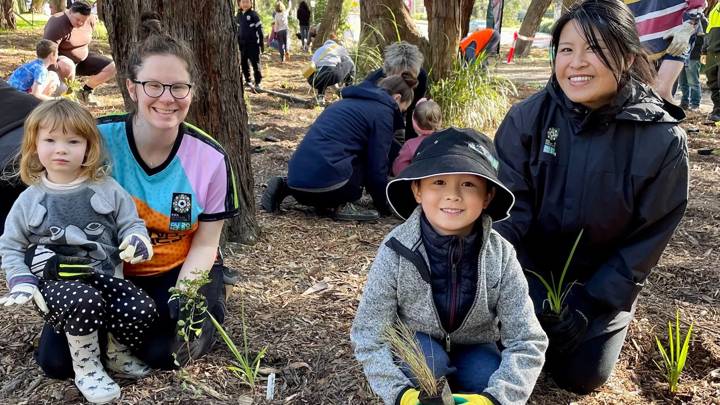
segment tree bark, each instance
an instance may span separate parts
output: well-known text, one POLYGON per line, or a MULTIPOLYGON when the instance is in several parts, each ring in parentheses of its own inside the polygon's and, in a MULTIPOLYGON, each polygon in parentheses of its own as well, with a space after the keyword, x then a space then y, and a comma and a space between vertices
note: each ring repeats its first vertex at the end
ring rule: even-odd
POLYGON ((194 80, 194 99, 187 120, 209 133, 223 145, 232 165, 238 190, 240 215, 227 223, 227 240, 243 243, 255 243, 258 235, 258 227, 255 217, 254 186, 249 149, 249 130, 247 124, 247 115, 240 78, 239 48, 235 39, 232 19, 234 2, 229 0, 109 0, 103 2, 103 15, 118 72, 118 81, 127 107, 131 105, 125 84, 125 74, 127 70, 127 57, 138 38, 140 12, 151 10, 160 14, 163 27, 170 36, 186 40, 195 54, 199 75, 194 80), (202 10, 201 19, 197 10, 202 10))
POLYGON ((14 4, 13 6, 14 0, 0 0, 0 11, 2 15, 0 17, 0 28, 4 29, 13 30, 17 29, 15 17, 13 10, 14 4))
POLYGON ((561 15, 566 13, 573 5, 579 1, 580 0, 562 0, 562 11, 561 15))
POLYGON ((403 0, 362 0, 360 3, 361 31, 360 36, 360 42, 366 46, 375 46, 381 49, 391 43, 403 40, 416 45, 425 53, 428 47, 427 40, 421 36, 415 25, 411 15, 405 6, 403 0))
POLYGON ((31 6, 31 10, 36 13, 42 12, 43 6, 46 2, 46 0, 32 0, 31 6))
MULTIPOLYGON (((428 8, 428 21, 429 51, 425 54, 428 61, 428 65, 431 66, 431 75, 434 80, 438 80, 447 77, 451 70, 453 61, 457 58, 460 38, 462 31, 461 27, 462 15, 461 4, 463 0, 442 1, 442 6, 438 4, 434 7, 428 8)), ((426 7, 429 2, 426 0, 426 7)))
MULTIPOLYGON (((474 8, 475 0, 461 0, 461 6, 460 4, 461 12, 461 19, 460 26, 462 30, 461 33, 461 39, 468 35, 469 31, 470 17, 471 19, 473 8, 474 8)), ((487 28, 492 28, 491 26, 487 28)))
POLYGON ((518 33, 519 37, 516 44, 515 50, 516 56, 521 57, 525 56, 529 53, 533 38, 542 20, 543 15, 548 8, 552 1, 553 0, 532 0, 518 33))
POLYGON ((340 23, 340 17, 342 12, 343 0, 328 0, 326 6, 323 18, 316 34, 316 36, 312 43, 313 50, 317 50, 328 39, 330 34, 336 33, 340 23))

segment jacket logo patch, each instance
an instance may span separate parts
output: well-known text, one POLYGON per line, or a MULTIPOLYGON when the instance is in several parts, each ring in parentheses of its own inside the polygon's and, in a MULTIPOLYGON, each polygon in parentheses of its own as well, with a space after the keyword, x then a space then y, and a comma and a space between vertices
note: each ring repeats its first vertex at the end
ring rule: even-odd
POLYGON ((192 219, 191 210, 192 204, 191 199, 191 195, 186 193, 173 193, 171 208, 170 221, 169 229, 175 231, 183 231, 191 229, 191 217, 192 219))
POLYGON ((558 128, 550 127, 547 131, 545 142, 543 149, 543 152, 546 153, 553 155, 551 156, 556 156, 556 145, 559 132, 558 128))

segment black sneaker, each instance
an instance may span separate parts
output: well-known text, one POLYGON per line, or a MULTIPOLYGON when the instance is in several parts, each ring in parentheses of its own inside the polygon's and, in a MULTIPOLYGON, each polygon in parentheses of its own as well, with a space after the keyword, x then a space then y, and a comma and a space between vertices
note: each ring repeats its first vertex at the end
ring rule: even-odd
POLYGON ((376 220, 380 218, 379 212, 373 209, 363 208, 351 202, 341 205, 335 212, 335 219, 346 221, 369 221, 376 220))
POLYGON ((269 180, 261 198, 261 208, 265 211, 271 213, 275 213, 279 211, 281 203, 288 194, 287 178, 281 177, 274 177, 269 180))

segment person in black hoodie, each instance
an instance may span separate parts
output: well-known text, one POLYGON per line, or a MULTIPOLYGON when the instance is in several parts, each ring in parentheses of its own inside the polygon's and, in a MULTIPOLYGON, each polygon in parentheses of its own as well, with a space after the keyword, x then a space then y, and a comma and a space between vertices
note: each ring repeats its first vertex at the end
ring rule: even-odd
POLYGON ((262 78, 262 74, 260 56, 264 51, 264 38, 262 28, 262 23, 258 14, 252 8, 251 0, 239 0, 238 5, 239 9, 235 19, 237 30, 237 36, 239 43, 241 55, 241 65, 246 87, 253 88, 250 81, 250 65, 251 63, 254 75, 254 89, 260 89, 262 78))
POLYGON ((306 1, 301 1, 298 6, 296 16, 299 22, 300 31, 299 38, 301 41, 303 51, 307 52, 309 48, 310 39, 309 32, 311 20, 311 10, 309 6, 306 1))
POLYGON ((413 89, 417 82, 410 73, 388 77, 376 85, 368 82, 344 88, 342 92, 342 99, 328 106, 314 122, 290 159, 287 178, 277 177, 270 179, 261 199, 261 207, 267 212, 277 212, 284 198, 291 194, 299 203, 330 212, 338 220, 373 220, 379 218, 380 212, 389 212, 385 195, 390 162, 388 156, 395 129, 402 124, 402 113, 409 105, 413 97, 413 89), (353 203, 360 199, 366 187, 377 210, 363 209, 353 203))
POLYGON ((515 246, 522 267, 558 281, 576 237, 582 229, 583 234, 565 277, 568 292, 560 315, 548 311, 547 293, 535 275, 526 274, 537 314, 550 339, 546 369, 559 386, 576 393, 588 393, 604 384, 616 363, 637 303, 639 293, 683 216, 688 200, 688 157, 686 135, 677 123, 685 116, 680 108, 663 101, 649 86, 654 80, 654 71, 640 43, 632 14, 622 0, 588 0, 572 7, 555 25, 552 40, 553 74, 545 89, 512 107, 496 133, 495 144, 500 161, 499 178, 516 196, 509 220, 495 224, 495 229, 515 246))

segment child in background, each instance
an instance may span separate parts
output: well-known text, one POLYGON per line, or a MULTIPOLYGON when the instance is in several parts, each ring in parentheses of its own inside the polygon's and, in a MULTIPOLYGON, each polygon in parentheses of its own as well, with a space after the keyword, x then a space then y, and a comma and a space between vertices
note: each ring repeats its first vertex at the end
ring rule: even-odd
POLYGON ((149 373, 149 368, 132 354, 141 336, 158 317, 152 299, 122 276, 122 261, 133 263, 149 260, 153 253, 145 225, 138 216, 132 198, 107 173, 102 145, 95 121, 91 114, 73 101, 62 99, 42 102, 27 118, 21 152, 19 176, 29 187, 16 200, 6 220, 5 232, 0 238, 0 256, 10 292, 0 300, 10 310, 33 299, 44 316, 46 324, 43 333, 64 333, 68 340, 76 386, 90 403, 105 403, 120 396, 120 388, 106 372, 103 363, 107 369, 133 377, 140 377, 149 373), (107 348, 101 363, 98 330, 108 331, 107 348))
POLYGON ((398 364, 382 334, 398 319, 415 332, 415 336, 435 377, 446 376, 457 400, 476 405, 521 404, 528 400, 543 365, 547 339, 535 315, 526 280, 512 246, 492 228, 492 222, 506 219, 515 197, 497 179, 497 161, 491 139, 470 129, 450 128, 432 135, 420 145, 412 163, 387 185, 387 199, 394 212, 407 220, 388 234, 381 246, 370 271, 351 331, 355 355, 362 365, 371 388, 386 404, 415 405, 418 400, 417 380, 398 364))
POLYGON ((8 79, 8 83, 19 91, 31 94, 39 99, 44 100, 51 99, 58 89, 60 85, 60 81, 57 73, 48 71, 48 67, 56 63, 58 55, 58 45, 53 41, 42 39, 36 44, 36 51, 37 59, 22 65, 15 70, 8 79))
POLYGON ((421 142, 436 131, 440 129, 442 121, 442 116, 440 106, 432 100, 422 98, 417 102, 412 119, 413 128, 418 135, 417 137, 407 140, 402 147, 392 166, 392 175, 396 176, 411 163, 412 158, 421 142))
POLYGON ((258 14, 252 8, 252 4, 251 0, 238 0, 239 9, 235 20, 237 27, 237 36, 239 43, 241 55, 241 62, 242 70, 245 81, 245 86, 252 89, 259 90, 262 76, 260 56, 264 51, 264 38, 262 28, 262 23, 258 14), (252 87, 250 79, 250 64, 252 64, 254 79, 254 88, 252 87))
POLYGON ((283 3, 278 1, 275 6, 275 11, 273 18, 276 38, 278 41, 280 56, 280 60, 282 64, 289 57, 288 46, 288 31, 289 27, 288 18, 288 13, 283 3))

